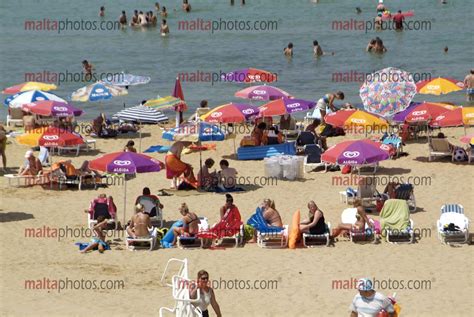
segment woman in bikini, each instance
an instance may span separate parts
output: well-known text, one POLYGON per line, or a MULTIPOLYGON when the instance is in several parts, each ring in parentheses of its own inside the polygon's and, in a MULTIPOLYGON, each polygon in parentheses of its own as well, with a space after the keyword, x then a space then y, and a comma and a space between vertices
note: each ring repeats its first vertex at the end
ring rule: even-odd
POLYGON ((263 210, 263 216, 269 226, 282 227, 283 227, 283 225, 280 214, 279 213, 276 209, 274 201, 273 201, 269 199, 265 199, 263 202, 262 206, 263 210))
POLYGON ((356 209, 357 207, 356 222, 353 224, 347 223, 343 223, 339 224, 336 228, 332 230, 331 238, 334 238, 344 232, 346 233, 352 230, 356 231, 360 231, 364 230, 367 223, 372 230, 374 227, 374 223, 370 222, 360 200, 356 199, 353 205, 356 209))
POLYGON ((149 237, 150 233, 149 229, 152 227, 149 215, 144 212, 144 206, 138 203, 135 207, 135 215, 133 215, 131 219, 130 224, 127 229, 128 235, 134 238, 149 237))
POLYGON ((187 236, 195 236, 199 231, 200 218, 193 212, 190 212, 188 207, 186 203, 182 203, 179 211, 183 217, 182 219, 183 225, 182 227, 173 227, 173 233, 174 235, 172 244, 174 245, 176 243, 177 237, 182 235, 187 236))

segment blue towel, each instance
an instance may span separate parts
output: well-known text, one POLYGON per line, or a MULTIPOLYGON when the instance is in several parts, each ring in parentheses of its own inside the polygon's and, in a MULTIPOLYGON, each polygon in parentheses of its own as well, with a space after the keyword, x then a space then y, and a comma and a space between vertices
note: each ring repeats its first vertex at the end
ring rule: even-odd
POLYGON ((148 149, 143 152, 147 153, 156 152, 161 153, 165 153, 169 151, 170 147, 171 146, 167 146, 155 145, 157 146, 152 146, 148 148, 148 149))

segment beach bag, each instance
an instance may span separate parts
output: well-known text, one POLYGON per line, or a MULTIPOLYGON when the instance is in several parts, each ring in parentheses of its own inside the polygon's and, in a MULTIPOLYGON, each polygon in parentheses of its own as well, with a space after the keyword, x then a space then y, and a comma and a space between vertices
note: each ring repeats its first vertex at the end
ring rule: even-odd
POLYGON ((255 229, 251 225, 245 224, 243 229, 244 235, 244 239, 246 242, 252 240, 254 236, 254 233, 255 229))

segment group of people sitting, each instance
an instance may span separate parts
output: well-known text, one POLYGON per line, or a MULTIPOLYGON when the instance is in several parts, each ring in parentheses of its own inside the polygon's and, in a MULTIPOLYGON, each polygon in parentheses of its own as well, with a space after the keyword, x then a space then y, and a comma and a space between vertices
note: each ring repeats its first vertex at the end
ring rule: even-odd
POLYGON ((236 191, 237 179, 237 175, 238 173, 236 169, 229 166, 229 161, 224 159, 219 162, 220 171, 211 171, 210 169, 214 166, 215 162, 212 158, 207 158, 198 175, 198 181, 199 187, 204 189, 208 191, 227 192, 236 191))
POLYGON ((93 120, 90 135, 94 137, 107 138, 111 138, 115 137, 120 134, 131 133, 135 133, 139 131, 139 127, 132 123, 121 123, 117 126, 114 126, 111 120, 107 119, 103 112, 98 117, 93 120))
POLYGON ((278 125, 274 125, 271 117, 258 118, 255 122, 255 124, 250 136, 244 136, 240 144, 242 146, 258 146, 280 144, 284 142, 284 137, 281 131, 283 130, 296 131, 296 121, 289 114, 285 114, 280 117, 280 121, 278 125))

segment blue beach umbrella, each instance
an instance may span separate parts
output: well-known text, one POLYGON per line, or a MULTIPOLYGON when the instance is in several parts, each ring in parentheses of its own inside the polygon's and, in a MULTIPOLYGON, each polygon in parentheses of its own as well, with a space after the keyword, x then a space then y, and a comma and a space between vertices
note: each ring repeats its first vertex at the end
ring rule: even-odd
POLYGON ((72 93, 71 100, 84 102, 93 101, 91 102, 111 99, 112 97, 119 96, 127 95, 128 93, 127 89, 120 87, 106 84, 99 82, 92 84, 81 88, 72 93))
POLYGON ((33 90, 31 91, 22 92, 14 95, 10 96, 4 100, 4 105, 13 108, 21 108, 25 104, 41 101, 48 100, 61 102, 66 103, 66 100, 63 99, 54 94, 38 90, 33 90))
POLYGON ((141 76, 137 75, 129 74, 123 72, 119 74, 115 74, 113 77, 103 80, 102 82, 106 84, 118 86, 123 87, 138 85, 142 84, 146 84, 150 82, 151 78, 147 76, 141 76))

